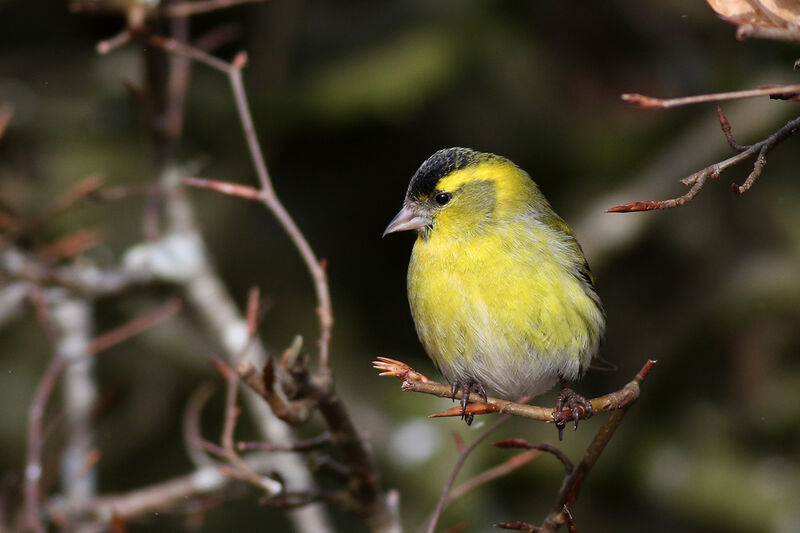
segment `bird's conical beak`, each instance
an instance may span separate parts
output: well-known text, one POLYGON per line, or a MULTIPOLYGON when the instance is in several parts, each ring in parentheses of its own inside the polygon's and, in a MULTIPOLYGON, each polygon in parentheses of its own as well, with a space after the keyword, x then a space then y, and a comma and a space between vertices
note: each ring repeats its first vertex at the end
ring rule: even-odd
POLYGON ((431 224, 432 220, 429 214, 423 212, 419 207, 412 203, 407 202, 399 213, 391 221, 384 232, 383 236, 394 232, 419 229, 431 224))

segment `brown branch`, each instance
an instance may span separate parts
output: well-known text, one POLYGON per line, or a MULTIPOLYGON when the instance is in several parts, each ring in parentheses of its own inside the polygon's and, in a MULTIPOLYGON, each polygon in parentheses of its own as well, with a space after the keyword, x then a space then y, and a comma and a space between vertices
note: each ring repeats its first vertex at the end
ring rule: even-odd
POLYGON ((471 452, 484 440, 499 427, 511 418, 508 416, 502 416, 486 427, 470 444, 460 449, 458 458, 442 490, 442 492, 436 506, 424 529, 425 533, 434 533, 438 521, 443 511, 448 503, 448 495, 452 487, 457 476, 471 452))
POLYGON ((493 446, 501 448, 519 448, 533 450, 538 450, 544 453, 549 453, 555 456, 561 462, 565 469, 566 474, 570 474, 574 468, 572 463, 561 450, 549 444, 543 443, 533 443, 521 438, 513 438, 493 443, 493 446))
MULTIPOLYGON (((666 209, 680 206, 694 198, 707 182, 708 178, 715 179, 725 170, 757 154, 753 169, 743 185, 732 184, 731 186, 735 193, 740 194, 746 192, 760 175, 766 163, 766 155, 778 145, 790 137, 800 133, 800 116, 786 123, 786 124, 767 138, 755 144, 745 147, 734 142, 730 145, 737 150, 742 149, 739 153, 725 160, 711 165, 681 180, 684 185, 692 187, 687 193, 674 199, 659 201, 638 201, 620 205, 607 209, 606 212, 615 213, 633 212, 666 209)), ((731 143, 730 126, 720 111, 720 123, 727 140, 731 143)))
POLYGON ((177 312, 180 307, 179 302, 173 300, 155 310, 118 327, 94 339, 87 347, 82 357, 74 358, 52 357, 36 388, 28 412, 28 443, 25 473, 25 486, 24 491, 26 522, 28 527, 37 533, 46 531, 39 516, 39 482, 42 476, 42 464, 41 455, 44 444, 42 426, 47 404, 58 379, 68 365, 103 351, 159 324, 177 312))
POLYGON ((107 39, 98 42, 95 47, 97 53, 103 55, 107 54, 116 49, 128 43, 132 37, 132 33, 129 28, 125 28, 117 34, 107 39))
POLYGON ((507 475, 516 470, 526 465, 546 453, 539 449, 530 449, 522 453, 513 456, 504 462, 492 468, 487 469, 479 474, 455 487, 448 494, 444 504, 445 508, 455 501, 459 500, 466 494, 482 485, 500 477, 507 475))
POLYGON ((103 242, 103 231, 99 228, 83 228, 61 238, 55 242, 47 245, 36 250, 35 254, 42 258, 44 262, 52 264, 71 259, 100 244, 103 242))
MULTIPOLYGON (((209 466, 214 463, 206 453, 206 445, 210 444, 202 438, 200 428, 200 418, 203 408, 214 392, 215 388, 213 384, 208 383, 201 386, 191 395, 187 404, 183 419, 183 437, 186 448, 193 462, 197 466, 209 466)), ((221 456, 222 449, 211 452, 221 456)))
POLYGON ((754 89, 726 92, 714 93, 667 99, 663 99, 644 95, 636 93, 626 93, 621 95, 622 100, 643 108, 650 109, 663 109, 699 103, 713 102, 762 96, 768 96, 799 92, 800 90, 800 84, 793 85, 770 85, 754 89))
POLYGON ((717 111, 719 123, 729 145, 734 150, 740 152, 744 151, 749 147, 736 142, 732 134, 731 126, 721 107, 722 106, 717 106, 717 111))
POLYGON ((371 453, 358 431, 340 395, 335 392, 330 374, 323 374, 312 380, 304 369, 299 371, 296 367, 290 369, 299 386, 299 392, 313 399, 332 435, 333 443, 341 452, 352 474, 348 483, 348 487, 358 503, 359 509, 371 531, 382 532, 391 532, 400 531, 399 519, 389 502, 381 487, 379 470, 371 453))
MULTIPOLYGON (((571 521, 571 515, 567 517, 569 513, 568 509, 572 507, 577 499, 582 484, 595 464, 621 422, 629 407, 629 403, 611 414, 605 421, 585 452, 582 459, 572 472, 564 479, 555 502, 541 528, 543 532, 555 532, 561 524, 571 521)), ((648 360, 631 383, 635 383, 637 388, 649 373, 656 361, 648 360)))
MULTIPOLYGON (((572 412, 566 409, 556 414, 552 408, 523 404, 497 398, 488 397, 484 403, 483 397, 476 393, 471 393, 468 397, 467 414, 477 414, 502 413, 545 422, 553 422, 572 419, 572 412)), ((431 381, 401 362, 380 356, 377 361, 372 362, 374 367, 382 371, 381 376, 391 376, 401 378, 403 391, 419 392, 453 400, 452 388, 448 385, 431 381)), ((640 389, 638 380, 634 379, 619 390, 590 400, 594 413, 598 413, 617 410, 627 406, 638 398, 640 389)), ((461 416, 462 408, 458 406, 453 409, 434 416, 461 416)), ((454 399, 460 399, 462 393, 457 391, 454 399)), ((656 363, 651 360, 650 365, 656 363)))
MULTIPOLYGON (((268 477, 262 476, 253 471, 237 453, 234 444, 233 434, 236 422, 240 411, 236 404, 237 388, 239 380, 237 373, 230 368, 226 368, 226 397, 223 427, 220 439, 222 450, 222 457, 229 463, 230 467, 222 469, 225 474, 245 481, 263 490, 271 497, 279 495, 283 492, 282 483, 268 477)), ((221 361, 217 363, 224 365, 221 361)))
POLYGON ((103 176, 99 174, 94 174, 79 181, 67 191, 58 197, 39 213, 30 221, 24 224, 23 231, 29 232, 39 227, 44 223, 53 217, 71 208, 80 202, 94 195, 103 185, 105 180, 103 176))
POLYGON ((257 137, 244 86, 241 72, 248 60, 245 53, 238 53, 230 64, 198 49, 176 41, 159 36, 151 36, 148 42, 173 53, 180 54, 207 65, 225 74, 229 80, 247 144, 260 185, 259 193, 257 199, 271 211, 285 231, 302 257, 311 276, 316 293, 318 306, 317 312, 320 324, 319 363, 321 371, 329 373, 329 345, 333 322, 333 316, 327 276, 323 262, 316 257, 307 240, 276 194, 257 137))
POLYGON ((0 107, 0 138, 1 140, 8 127, 10 123, 13 116, 13 107, 8 104, 2 104, 0 107))
POLYGON ((269 359, 260 373, 249 361, 242 361, 237 365, 236 372, 244 383, 265 400, 273 414, 291 426, 298 426, 307 422, 313 413, 313 404, 307 399, 301 399, 293 401, 287 401, 275 388, 273 361, 269 359))

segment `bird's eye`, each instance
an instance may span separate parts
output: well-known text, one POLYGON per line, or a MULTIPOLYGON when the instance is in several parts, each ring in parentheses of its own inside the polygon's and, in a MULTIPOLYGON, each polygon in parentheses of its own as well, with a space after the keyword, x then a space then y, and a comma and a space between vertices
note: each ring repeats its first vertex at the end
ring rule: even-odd
POLYGON ((450 200, 452 196, 451 194, 446 192, 442 192, 435 195, 434 199, 437 204, 441 206, 447 204, 450 200))

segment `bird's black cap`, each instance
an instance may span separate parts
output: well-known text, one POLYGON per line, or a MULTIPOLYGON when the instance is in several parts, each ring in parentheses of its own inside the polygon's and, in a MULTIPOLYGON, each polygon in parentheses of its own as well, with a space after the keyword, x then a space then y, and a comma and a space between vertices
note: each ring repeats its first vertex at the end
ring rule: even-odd
POLYGON ((468 148, 454 147, 437 151, 424 162, 412 177, 407 194, 409 199, 416 199, 430 195, 435 189, 439 181, 444 177, 455 171, 463 169, 476 164, 488 158, 497 157, 490 154, 478 152, 468 148))

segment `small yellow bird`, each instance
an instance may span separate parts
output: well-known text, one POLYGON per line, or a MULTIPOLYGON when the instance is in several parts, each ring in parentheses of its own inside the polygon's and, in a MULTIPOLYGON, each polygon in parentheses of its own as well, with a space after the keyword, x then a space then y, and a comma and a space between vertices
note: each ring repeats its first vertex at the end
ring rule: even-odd
MULTIPOLYGON (((506 158, 465 148, 450 148, 436 152, 421 165, 410 182, 402 210, 392 220, 383 234, 414 229, 418 233, 408 269, 408 295, 416 330, 427 353, 452 386, 453 398, 461 390, 464 414, 468 393, 490 394, 513 401, 546 392, 560 379, 562 386, 556 409, 568 406, 579 418, 578 405, 591 415, 591 405, 565 385, 583 375, 597 352, 605 329, 605 315, 583 252, 570 227, 555 213, 530 176, 506 158)), ((469 424, 472 416, 463 415, 469 424)))

